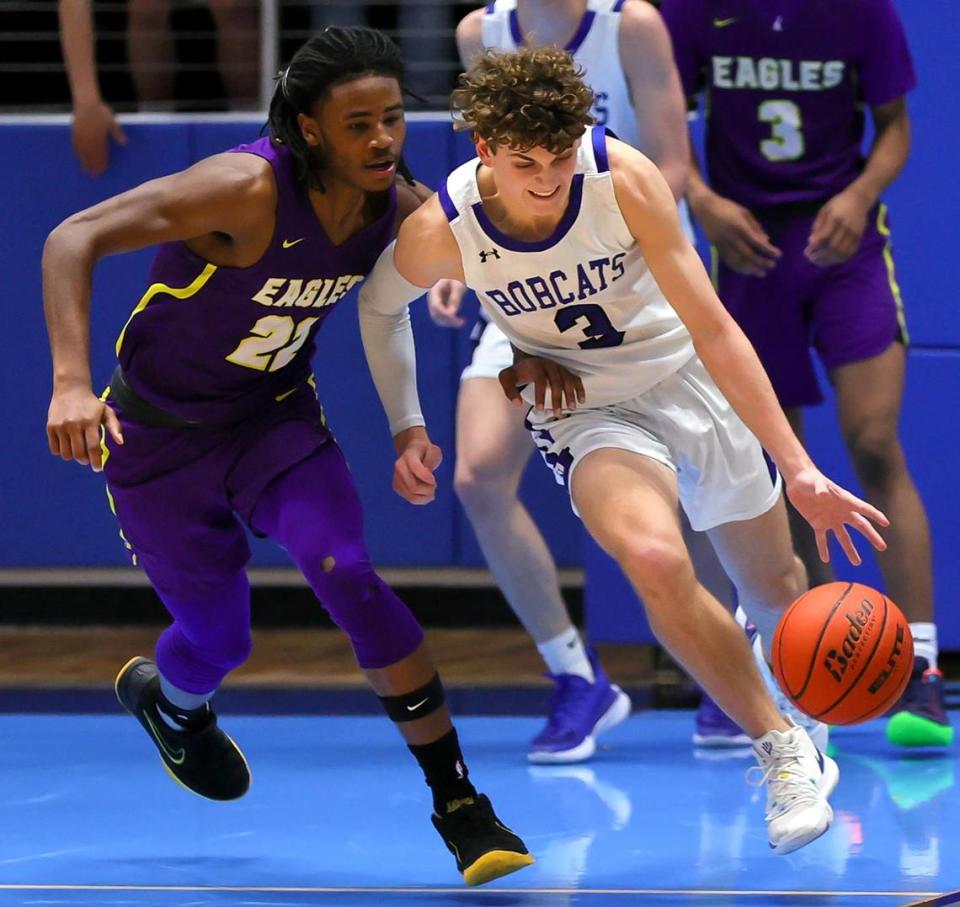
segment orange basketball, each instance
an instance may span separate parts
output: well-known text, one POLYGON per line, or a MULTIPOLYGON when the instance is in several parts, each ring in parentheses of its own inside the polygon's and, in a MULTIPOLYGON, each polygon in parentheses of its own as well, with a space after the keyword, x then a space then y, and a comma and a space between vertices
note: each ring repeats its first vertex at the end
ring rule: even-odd
POLYGON ((797 599, 782 616, 773 639, 773 670, 783 692, 805 713, 828 724, 845 725, 861 723, 883 714, 900 698, 911 676, 914 661, 912 637, 907 620, 897 606, 879 591, 858 583, 833 582, 813 588, 797 599))

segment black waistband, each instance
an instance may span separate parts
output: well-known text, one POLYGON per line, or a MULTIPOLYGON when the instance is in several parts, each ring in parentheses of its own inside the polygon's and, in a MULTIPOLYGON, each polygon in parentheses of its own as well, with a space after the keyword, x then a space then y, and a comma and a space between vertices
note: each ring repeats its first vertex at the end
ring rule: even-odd
POLYGON ((123 375, 122 368, 118 365, 111 376, 110 385, 110 398, 116 405, 124 416, 131 421, 154 427, 183 428, 212 428, 217 426, 211 423, 187 420, 156 407, 138 395, 130 386, 123 375))

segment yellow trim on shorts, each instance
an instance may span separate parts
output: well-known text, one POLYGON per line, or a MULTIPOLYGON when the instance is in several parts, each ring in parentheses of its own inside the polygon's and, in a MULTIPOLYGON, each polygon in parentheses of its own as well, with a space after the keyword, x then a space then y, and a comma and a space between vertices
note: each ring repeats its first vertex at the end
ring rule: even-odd
MULTIPOLYGON (((315 396, 319 403, 319 396, 315 374, 311 373, 307 379, 307 383, 313 390, 315 396)), ((320 414, 321 424, 325 427, 327 426, 327 422, 324 408, 321 403, 320 408, 320 414)))
POLYGON ((716 246, 711 243, 710 248, 710 277, 715 293, 718 289, 719 277, 719 254, 716 246))
POLYGON ((145 292, 132 312, 120 333, 115 347, 117 356, 119 356, 126 330, 135 315, 142 311, 157 294, 165 293, 179 299, 185 299, 197 293, 206 283, 217 269, 216 265, 209 262, 194 281, 185 288, 174 288, 162 283, 152 284, 145 292))
MULTIPOLYGON (((110 454, 110 451, 106 444, 106 426, 101 423, 100 430, 100 446, 102 457, 101 465, 105 466, 110 454)), ((106 404, 110 393, 109 384, 101 395, 99 399, 106 404)))
POLYGON ((882 254, 886 268, 889 286, 895 302, 897 322, 905 345, 909 345, 910 340, 906 322, 905 310, 899 285, 896 278, 892 249, 891 231, 886 222, 888 207, 885 203, 881 203, 878 210, 876 225, 878 232, 884 237, 885 241, 882 254))
MULTIPOLYGON (((138 561, 131 545, 125 535, 122 528, 119 524, 119 519, 116 508, 115 501, 109 487, 105 480, 104 487, 109 507, 113 515, 117 520, 118 524, 118 533, 125 547, 130 553, 132 564, 137 567, 138 561)), ((106 426, 101 425, 100 430, 100 446, 102 454, 102 464, 104 467, 110 454, 106 439, 107 435, 106 426)), ((105 402, 110 394, 110 389, 108 386, 99 399, 105 402)))

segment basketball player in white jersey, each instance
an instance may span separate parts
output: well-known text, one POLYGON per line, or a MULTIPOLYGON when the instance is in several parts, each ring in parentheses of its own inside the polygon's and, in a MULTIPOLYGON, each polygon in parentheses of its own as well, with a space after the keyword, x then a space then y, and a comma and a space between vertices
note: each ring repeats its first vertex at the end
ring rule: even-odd
POLYGON ((820 473, 790 428, 751 345, 718 300, 696 252, 683 235, 672 194, 656 167, 640 152, 604 135, 603 127, 588 128, 592 95, 567 53, 544 49, 485 55, 452 95, 459 126, 472 132, 479 157, 454 171, 439 191, 405 222, 394 247, 386 249, 360 295, 361 327, 369 364, 399 448, 393 487, 410 502, 427 503, 435 496, 435 476, 425 464, 439 462, 420 411, 407 305, 441 278, 459 279, 476 291, 487 314, 502 328, 521 359, 500 377, 509 397, 530 403, 529 430, 593 538, 615 558, 644 602, 650 624, 660 641, 752 739, 766 789, 769 843, 778 854, 797 849, 824 832, 833 818, 828 798, 838 779, 837 766, 771 698, 745 637, 729 612, 698 583, 680 533, 678 501, 695 529, 708 531, 749 617, 757 625, 767 658, 777 618, 803 588, 794 557, 781 486, 814 529, 822 557, 828 558, 827 535, 832 531, 853 563, 860 562, 846 527, 854 526, 880 551, 886 546, 870 521, 886 525, 884 514, 835 485, 820 473), (780 470, 769 468, 760 443, 780 470))
MULTIPOLYGON (((497 380, 500 371, 512 365, 513 354, 507 337, 481 310, 471 335, 475 345, 471 361, 462 374, 457 407, 457 455, 454 485, 502 593, 537 645, 555 684, 548 721, 527 748, 532 762, 577 762, 593 756, 597 734, 615 725, 629 714, 629 699, 608 679, 594 651, 586 649, 561 597, 555 563, 539 530, 519 497, 519 484, 533 448, 520 412, 508 405, 497 380)), ((685 105, 667 31, 657 11, 645 0, 498 0, 465 16, 457 30, 458 54, 465 69, 486 49, 511 51, 526 45, 551 45, 564 48, 584 68, 586 81, 594 91, 593 117, 624 141, 643 150, 660 167, 675 197, 681 200, 686 186, 687 162, 685 105)), ((440 325, 459 328, 463 284, 444 280, 427 295, 432 319, 440 325)), ((714 708, 708 740, 750 742, 714 708)), ((729 582, 716 565, 707 584, 716 594, 730 589, 729 582)), ((715 566, 716 559, 707 543, 707 554, 715 566)), ((703 577, 702 557, 698 557, 698 573, 703 577)))

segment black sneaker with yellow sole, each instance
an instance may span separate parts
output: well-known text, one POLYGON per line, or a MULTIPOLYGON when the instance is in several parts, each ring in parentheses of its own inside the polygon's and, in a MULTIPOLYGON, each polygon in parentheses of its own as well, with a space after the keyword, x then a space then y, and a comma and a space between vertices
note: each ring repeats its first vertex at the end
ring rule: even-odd
POLYGON ((115 691, 120 702, 142 725, 157 749, 165 769, 176 782, 194 794, 214 800, 231 800, 243 796, 250 786, 251 776, 245 757, 234 741, 218 727, 215 714, 209 709, 209 722, 197 729, 175 730, 165 721, 159 712, 160 687, 159 674, 155 663, 143 657, 134 657, 122 667, 115 680, 115 691))
POLYGON ((481 885, 532 864, 534 859, 518 836, 499 821, 488 798, 481 793, 477 796, 448 803, 446 813, 442 816, 432 814, 432 821, 447 847, 456 858, 457 866, 468 886, 481 885))

